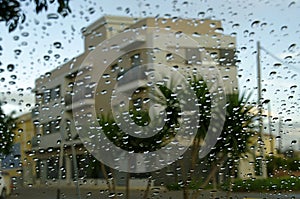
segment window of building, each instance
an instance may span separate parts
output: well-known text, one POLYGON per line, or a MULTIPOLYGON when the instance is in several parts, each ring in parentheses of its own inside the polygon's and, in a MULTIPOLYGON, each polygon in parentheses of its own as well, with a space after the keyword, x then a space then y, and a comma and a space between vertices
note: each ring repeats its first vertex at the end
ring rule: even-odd
POLYGON ((57 157, 52 157, 47 160, 47 178, 53 180, 58 179, 59 173, 59 158, 57 157))
POLYGON ((203 51, 199 48, 187 48, 185 51, 186 56, 185 60, 186 58, 186 63, 189 64, 199 64, 203 63, 201 61, 202 56, 201 58, 201 51, 203 51))
POLYGON ((60 130, 60 121, 62 120, 58 119, 50 122, 51 128, 50 127, 51 132, 59 132, 60 130))
POLYGON ((51 90, 51 99, 58 99, 60 97, 61 93, 61 88, 62 87, 58 86, 52 89, 51 90))
POLYGON ((43 133, 43 135, 47 135, 52 133, 56 133, 60 131, 60 121, 62 120, 58 119, 56 120, 54 120, 43 125, 42 129, 43 133))
POLYGON ((43 135, 46 135, 51 133, 50 128, 51 130, 51 124, 49 123, 44 124, 42 125, 42 129, 43 135))
POLYGON ((50 102, 51 98, 51 89, 48 89, 44 91, 43 96, 43 103, 47 103, 50 102))
POLYGON ((237 60, 235 52, 233 49, 220 49, 220 55, 219 62, 221 66, 234 66, 236 63, 236 58, 237 60))

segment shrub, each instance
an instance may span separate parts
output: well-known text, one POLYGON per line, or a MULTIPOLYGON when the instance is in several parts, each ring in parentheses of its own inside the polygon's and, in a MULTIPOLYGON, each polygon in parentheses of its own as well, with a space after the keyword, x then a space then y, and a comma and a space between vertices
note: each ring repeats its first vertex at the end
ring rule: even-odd
MULTIPOLYGON (((277 190, 284 191, 295 191, 300 190, 300 177, 286 177, 284 178, 276 178, 256 179, 251 179, 243 180, 241 179, 235 180, 232 189, 237 192, 245 192, 252 191, 261 192, 277 190)), ((221 188, 227 191, 229 186, 227 185, 229 184, 224 184, 221 188)))

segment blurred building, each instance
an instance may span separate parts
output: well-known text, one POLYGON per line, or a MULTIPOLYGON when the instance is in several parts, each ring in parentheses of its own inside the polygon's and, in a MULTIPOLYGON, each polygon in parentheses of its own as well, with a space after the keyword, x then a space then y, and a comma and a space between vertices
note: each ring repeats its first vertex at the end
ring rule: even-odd
POLYGON ((270 157, 279 156, 279 155, 276 149, 276 140, 274 135, 267 134, 263 134, 262 136, 262 140, 264 152, 264 157, 261 157, 260 149, 262 149, 258 146, 262 143, 258 142, 259 139, 258 136, 254 136, 250 141, 248 147, 248 152, 245 154, 243 156, 240 160, 238 168, 238 177, 243 178, 241 179, 253 178, 253 177, 257 178, 261 177, 260 169, 260 165, 259 163, 262 158, 266 159, 270 157))
POLYGON ((32 148, 32 139, 36 137, 33 122, 31 118, 31 113, 27 113, 17 117, 16 122, 17 124, 17 128, 14 133, 14 144, 12 148, 11 154, 8 155, 2 162, 2 169, 6 172, 8 172, 10 177, 14 178, 17 182, 22 183, 29 185, 34 183, 36 176, 35 162, 33 154, 31 154, 32 148))
MULTIPOLYGON (((82 71, 80 67, 83 61, 92 50, 101 42, 129 29, 153 27, 165 29, 170 29, 178 33, 183 33, 191 37, 199 43, 199 47, 189 50, 192 46, 179 49, 184 53, 185 57, 176 57, 170 61, 166 59, 166 52, 160 56, 154 57, 149 55, 149 50, 139 50, 130 51, 121 58, 117 58, 105 72, 117 70, 125 71, 141 63, 163 63, 169 66, 179 65, 179 67, 189 67, 190 63, 184 60, 192 59, 201 62, 203 66, 216 65, 223 77, 225 89, 227 93, 238 91, 237 73, 237 69, 235 65, 235 38, 222 34, 222 26, 220 21, 207 19, 182 19, 178 18, 174 19, 150 18, 141 19, 115 16, 104 16, 83 30, 84 42, 84 53, 75 57, 66 63, 47 73, 36 80, 34 92, 36 99, 36 103, 35 107, 32 111, 32 119, 34 124, 36 137, 32 139, 32 148, 29 154, 34 154, 37 159, 37 177, 40 183, 56 183, 61 173, 61 178, 68 183, 72 183, 78 166, 79 177, 84 177, 84 179, 104 177, 99 164, 88 152, 83 145, 76 130, 73 118, 73 109, 80 110, 89 105, 93 100, 97 101, 97 109, 99 114, 106 113, 106 109, 111 107, 110 100, 110 96, 99 98, 100 94, 103 90, 92 86, 88 87, 83 84, 82 89, 78 89, 80 86, 77 81, 77 92, 81 92, 84 98, 79 98, 73 97, 75 80, 84 82, 93 72, 86 71, 82 71), (73 158, 75 153, 78 159, 73 158)), ((148 39, 152 33, 149 31, 146 36, 138 40, 133 41, 131 45, 139 45, 139 48, 143 49, 143 46, 149 46, 149 42, 152 42, 152 46, 159 48, 162 43, 156 43, 148 39)), ((102 78, 98 83, 106 87, 106 91, 112 91, 114 85, 107 84, 107 79, 102 78)), ((125 90, 130 88, 130 81, 124 83, 125 90)), ((141 74, 133 74, 133 78, 139 78, 141 74)), ((122 46, 122 49, 127 49, 131 46, 122 46)), ((117 72, 116 77, 122 75, 121 72, 117 72)))

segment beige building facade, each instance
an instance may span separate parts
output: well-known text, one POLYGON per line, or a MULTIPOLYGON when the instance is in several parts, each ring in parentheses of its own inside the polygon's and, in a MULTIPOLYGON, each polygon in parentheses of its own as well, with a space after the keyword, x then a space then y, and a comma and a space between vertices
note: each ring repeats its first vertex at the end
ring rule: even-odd
MULTIPOLYGON (((175 19, 147 18, 143 19, 114 16, 104 16, 83 30, 85 53, 75 57, 68 62, 47 73, 36 80, 34 92, 36 97, 36 105, 32 112, 32 119, 34 123, 36 136, 33 140, 31 152, 35 154, 38 159, 37 164, 38 172, 37 176, 39 183, 53 182, 60 178, 71 184, 77 165, 80 173, 87 178, 91 176, 102 177, 91 170, 99 170, 99 165, 86 171, 82 162, 73 160, 74 153, 80 160, 80 157, 94 161, 85 148, 79 138, 74 121, 74 110, 83 110, 91 104, 96 104, 96 113, 100 115, 109 113, 109 109, 112 107, 110 94, 113 92, 115 84, 111 83, 131 68, 143 64, 161 64, 171 67, 177 67, 188 76, 194 70, 198 70, 202 67, 208 70, 211 66, 215 67, 220 75, 225 93, 238 92, 237 71, 235 64, 235 37, 222 34, 222 26, 220 21, 207 19, 175 19), (143 34, 135 37, 130 43, 120 40, 116 45, 124 52, 121 57, 106 57, 110 62, 107 68, 101 68, 102 74, 109 74, 107 78, 102 76, 96 86, 90 82, 86 85, 86 79, 91 77, 97 79, 98 74, 93 70, 89 72, 89 67, 84 67, 92 58, 88 56, 94 51, 101 42, 116 37, 114 41, 118 41, 118 34, 140 29, 143 34), (194 42, 180 43, 174 43, 166 45, 161 40, 155 40, 155 30, 168 32, 172 31, 178 36, 186 35, 194 42), (164 49, 157 52, 152 49, 164 49), (61 173, 57 172, 62 166, 61 173), (193 68, 195 63, 198 68, 193 68)), ((131 79, 143 79, 143 74, 131 74, 121 87, 126 90, 131 88, 131 79)), ((104 67, 103 57, 94 57, 99 64, 99 68, 104 67)))
POLYGON ((27 113, 17 117, 16 122, 17 127, 14 132, 14 142, 11 154, 7 157, 6 157, 2 163, 2 168, 5 172, 9 173, 9 176, 18 182, 23 183, 26 185, 30 185, 35 183, 36 175, 36 163, 34 158, 34 154, 32 154, 32 149, 33 145, 32 142, 36 137, 34 126, 32 119, 31 113, 27 113))
POLYGON ((262 155, 260 151, 261 150, 259 146, 258 140, 258 136, 254 136, 250 141, 248 148, 248 152, 242 156, 239 163, 238 176, 238 177, 243 179, 256 178, 261 178, 262 176, 260 172, 260 166, 259 161, 263 158, 264 162, 269 157, 277 156, 279 155, 275 147, 276 145, 276 140, 274 135, 267 134, 263 134, 262 136, 263 146, 263 153, 264 157, 260 157, 262 155))

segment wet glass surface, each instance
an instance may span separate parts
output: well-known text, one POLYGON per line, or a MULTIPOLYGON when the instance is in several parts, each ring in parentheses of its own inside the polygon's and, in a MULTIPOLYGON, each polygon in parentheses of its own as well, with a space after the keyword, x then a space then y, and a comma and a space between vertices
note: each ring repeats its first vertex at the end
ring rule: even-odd
POLYGON ((1 173, 0 198, 118 198, 181 198, 185 199, 208 198, 298 198, 300 187, 300 106, 299 77, 300 52, 299 48, 300 30, 299 16, 300 2, 296 0, 225 1, 150 1, 146 0, 114 1, 64 1, 46 0, 42 1, 0 0, 0 167, 1 173))

